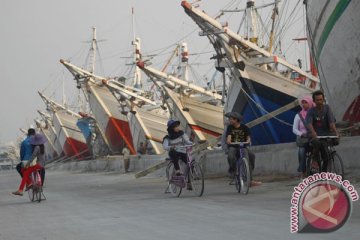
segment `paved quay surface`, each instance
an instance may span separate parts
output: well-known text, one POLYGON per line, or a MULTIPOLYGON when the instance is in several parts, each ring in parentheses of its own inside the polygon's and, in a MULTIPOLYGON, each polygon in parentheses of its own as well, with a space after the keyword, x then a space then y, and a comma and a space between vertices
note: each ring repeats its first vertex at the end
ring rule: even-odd
MULTIPOLYGON (((31 203, 26 195, 19 197, 10 194, 18 187, 20 179, 15 171, 0 171, 0 240, 57 240, 72 239, 81 240, 134 239, 138 240, 167 239, 215 240, 224 239, 228 240, 236 239, 359 239, 360 213, 360 201, 353 202, 353 209, 351 219, 341 228, 335 232, 327 234, 290 234, 289 219, 290 198, 294 188, 300 181, 295 179, 286 179, 270 182, 265 178, 262 186, 250 189, 250 193, 246 196, 237 193, 225 178, 211 179, 206 179, 204 196, 200 198, 192 196, 190 191, 185 191, 179 198, 175 198, 168 194, 164 194, 166 183, 164 178, 154 176, 135 179, 133 174, 105 173, 83 173, 48 171, 47 175, 45 192, 47 200, 40 203, 31 203)), ((359 192, 360 188, 359 178, 353 177, 353 184, 359 192)))

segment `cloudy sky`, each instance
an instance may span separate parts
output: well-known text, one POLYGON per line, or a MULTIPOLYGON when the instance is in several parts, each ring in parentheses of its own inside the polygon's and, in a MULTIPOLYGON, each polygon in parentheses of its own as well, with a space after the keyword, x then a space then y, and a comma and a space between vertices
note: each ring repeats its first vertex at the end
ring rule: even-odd
MULTIPOLYGON (((93 26, 97 27, 97 36, 100 41, 99 44, 101 61, 97 63, 99 75, 109 76, 122 75, 127 71, 124 65, 131 53, 132 29, 131 8, 135 8, 135 32, 142 40, 142 52, 145 54, 162 53, 152 61, 155 66, 160 68, 173 49, 176 43, 183 39, 188 42, 190 53, 206 52, 213 50, 206 38, 198 36, 199 29, 189 17, 183 11, 180 0, 63 0, 59 1, 51 0, 0 0, 0 29, 1 33, 0 48, 0 71, 1 75, 0 100, 0 143, 13 141, 21 135, 19 128, 27 128, 38 115, 36 110, 46 108, 36 91, 41 91, 61 102, 63 81, 65 85, 65 93, 70 102, 76 99, 77 92, 75 84, 67 70, 58 62, 61 58, 70 60, 77 65, 84 65, 90 45, 87 41, 91 40, 93 26)), ((240 9, 245 6, 245 1, 201 0, 200 8, 213 16, 230 2, 239 2, 240 9)), ((193 58, 195 62, 209 62, 210 53, 193 58)), ((232 22, 239 21, 240 16, 232 16, 232 22)), ((269 1, 263 0, 258 0, 257 5, 269 1)))

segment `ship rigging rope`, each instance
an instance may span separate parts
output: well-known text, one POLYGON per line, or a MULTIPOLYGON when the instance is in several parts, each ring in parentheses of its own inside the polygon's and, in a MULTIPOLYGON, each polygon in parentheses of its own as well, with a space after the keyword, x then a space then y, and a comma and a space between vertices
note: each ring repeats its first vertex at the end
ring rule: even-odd
MULTIPOLYGON (((95 56, 94 55, 94 51, 90 48, 86 57, 84 65, 83 64, 83 69, 87 69, 91 72, 92 69, 90 69, 92 62, 91 62, 95 56)), ((96 50, 95 53, 96 53, 98 58, 97 59, 95 62, 95 63, 99 63, 100 67, 100 72, 102 75, 106 75, 105 74, 103 63, 103 58, 101 57, 100 50, 98 46, 97 41, 95 41, 95 46, 96 50)), ((95 68, 94 71, 95 73, 95 68)))
MULTIPOLYGON (((279 43, 280 41, 278 40, 284 38, 284 37, 287 32, 293 25, 297 20, 293 20, 293 18, 295 11, 299 11, 298 12, 302 9, 298 8, 298 7, 300 3, 300 0, 298 0, 298 1, 295 6, 292 10, 291 13, 287 16, 287 13, 289 6, 289 4, 285 4, 287 5, 287 8, 285 14, 284 13, 284 11, 281 11, 280 17, 276 28, 277 29, 276 32, 278 32, 276 39, 276 41, 273 41, 279 43), (280 29, 280 30, 278 29, 280 25, 281 19, 282 21, 283 15, 288 17, 287 18, 283 20, 283 24, 284 23, 280 29)), ((283 8, 285 8, 285 5, 283 5, 283 8)), ((278 45, 278 43, 276 46, 277 49, 278 45)), ((290 1, 286 2, 289 3, 289 2, 290 1)))
MULTIPOLYGON (((165 53, 163 52, 171 48, 172 48, 177 45, 177 44, 185 39, 191 35, 195 32, 196 32, 198 28, 196 27, 184 36, 177 40, 176 42, 162 48, 161 48, 146 52, 142 53, 145 55, 149 55, 160 56, 158 55, 165 53), (156 53, 156 54, 150 54, 152 53, 156 53), (155 52, 159 52, 157 53, 155 52)), ((233 0, 231 1, 222 8, 224 9, 228 8, 232 5, 237 2, 237 0, 233 0)), ((217 15, 222 12, 220 10, 217 14, 217 15)))

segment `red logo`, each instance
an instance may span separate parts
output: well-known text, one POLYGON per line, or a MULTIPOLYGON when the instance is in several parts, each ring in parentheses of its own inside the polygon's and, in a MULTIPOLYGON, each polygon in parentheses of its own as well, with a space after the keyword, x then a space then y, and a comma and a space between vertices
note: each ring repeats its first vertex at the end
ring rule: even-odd
POLYGON ((309 188, 308 191, 304 192, 301 203, 302 213, 305 223, 305 227, 303 228, 303 232, 329 232, 337 230, 339 228, 346 222, 350 215, 351 209, 351 203, 345 191, 340 187, 334 184, 327 182, 321 182, 309 188))

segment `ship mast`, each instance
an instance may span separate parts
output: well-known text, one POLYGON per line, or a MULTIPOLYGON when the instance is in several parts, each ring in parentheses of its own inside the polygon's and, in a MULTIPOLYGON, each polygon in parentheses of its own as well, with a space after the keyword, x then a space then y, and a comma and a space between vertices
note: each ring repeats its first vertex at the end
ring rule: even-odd
POLYGON ((188 63, 189 57, 187 43, 182 43, 180 46, 180 75, 181 75, 180 79, 185 80, 183 81, 189 82, 188 71, 188 67, 189 67, 188 63))
POLYGON ((95 69, 96 53, 97 46, 96 31, 96 27, 92 27, 93 33, 93 37, 91 42, 91 46, 89 51, 90 61, 89 71, 92 73, 95 73, 95 69))
POLYGON ((255 5, 255 0, 248 0, 247 3, 246 11, 248 20, 248 26, 247 31, 248 39, 253 43, 257 44, 258 43, 258 39, 257 20, 257 15, 255 5))
POLYGON ((132 44, 134 48, 134 53, 133 58, 135 66, 134 78, 133 83, 133 87, 136 88, 141 89, 142 87, 141 75, 141 71, 137 65, 136 64, 137 62, 141 60, 141 43, 140 38, 136 38, 135 31, 135 16, 134 9, 132 6, 132 21, 133 39, 132 44))
POLYGON ((272 20, 272 25, 270 35, 269 42, 269 46, 268 50, 271 54, 272 52, 272 50, 274 38, 275 30, 274 32, 275 25, 275 21, 276 17, 278 14, 278 1, 276 1, 275 4, 272 14, 271 18, 272 20))

